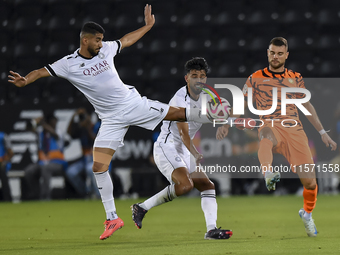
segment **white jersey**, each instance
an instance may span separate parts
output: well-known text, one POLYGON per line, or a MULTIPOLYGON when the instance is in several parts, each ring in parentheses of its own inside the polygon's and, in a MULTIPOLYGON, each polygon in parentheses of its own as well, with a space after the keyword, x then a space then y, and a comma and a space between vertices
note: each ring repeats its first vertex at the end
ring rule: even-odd
POLYGON ((121 81, 114 64, 114 58, 121 48, 121 42, 119 41, 113 41, 103 42, 103 46, 97 56, 90 58, 86 58, 79 54, 79 49, 73 53, 45 67, 51 75, 67 79, 70 82, 79 90, 81 91, 93 106, 100 119, 106 118, 112 116, 119 110, 126 108, 131 105, 136 97, 140 97, 139 93, 132 89, 135 87, 126 85, 121 81))
MULTIPOLYGON (((181 107, 189 109, 192 108, 201 108, 201 94, 197 101, 191 99, 186 85, 177 91, 168 104, 171 106, 181 107)), ((161 128, 161 132, 156 142, 161 142, 165 143, 169 140, 173 140, 177 146, 182 143, 181 137, 178 129, 176 121, 163 121, 161 128)), ((197 131, 201 128, 202 124, 194 121, 190 121, 186 123, 188 123, 189 133, 190 138, 193 139, 197 131)))

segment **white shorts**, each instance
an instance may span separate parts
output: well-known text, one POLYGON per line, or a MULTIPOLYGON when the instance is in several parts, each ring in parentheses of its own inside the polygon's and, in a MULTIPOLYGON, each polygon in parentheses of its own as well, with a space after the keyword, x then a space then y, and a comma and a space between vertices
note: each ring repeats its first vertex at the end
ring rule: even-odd
POLYGON ((116 149, 123 146, 124 137, 130 125, 131 126, 138 126, 147 129, 152 130, 164 119, 167 114, 169 110, 169 105, 162 103, 158 101, 150 100, 145 97, 139 97, 134 99, 133 107, 128 107, 118 112, 112 117, 102 119, 102 123, 94 143, 94 147, 106 148, 110 148, 114 150, 118 150, 116 149))
POLYGON ((189 174, 195 172, 196 168, 196 163, 195 159, 191 153, 187 149, 183 143, 175 145, 174 140, 169 140, 165 143, 156 141, 154 144, 154 148, 153 152, 154 160, 160 172, 167 178, 170 183, 173 183, 172 178, 172 173, 176 168, 184 167, 188 169, 189 174))

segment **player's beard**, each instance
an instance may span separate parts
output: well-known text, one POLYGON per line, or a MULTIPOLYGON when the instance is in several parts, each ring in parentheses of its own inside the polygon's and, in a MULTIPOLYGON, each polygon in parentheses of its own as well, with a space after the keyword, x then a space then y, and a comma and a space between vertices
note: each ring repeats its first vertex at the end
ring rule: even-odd
POLYGON ((277 64, 273 64, 273 60, 274 61, 273 59, 270 63, 270 65, 274 70, 277 69, 281 68, 283 65, 284 67, 285 61, 281 63, 278 61, 277 60, 277 64))
POLYGON ((199 95, 202 91, 200 88, 196 87, 196 82, 194 85, 190 86, 191 88, 191 92, 196 95, 199 95))
POLYGON ((88 51, 91 55, 93 57, 97 56, 99 52, 99 49, 97 53, 96 50, 94 48, 88 47, 88 51))

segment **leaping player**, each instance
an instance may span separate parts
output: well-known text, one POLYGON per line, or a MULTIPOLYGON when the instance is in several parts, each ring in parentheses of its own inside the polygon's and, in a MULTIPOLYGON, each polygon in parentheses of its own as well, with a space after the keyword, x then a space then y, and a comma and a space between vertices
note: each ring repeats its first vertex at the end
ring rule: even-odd
POLYGON ((94 143, 93 156, 93 170, 106 214, 105 229, 99 239, 103 240, 109 237, 117 230, 124 226, 123 221, 117 216, 113 193, 113 185, 108 170, 109 165, 113 155, 118 148, 123 146, 124 137, 130 125, 137 126, 152 130, 163 120, 176 121, 207 121, 207 118, 198 111, 175 107, 142 97, 134 87, 125 84, 121 81, 114 64, 114 57, 123 49, 132 45, 151 29, 155 23, 155 19, 151 12, 151 6, 147 4, 144 10, 145 25, 139 29, 127 34, 117 41, 103 41, 104 29, 96 23, 92 22, 85 23, 80 34, 80 48, 73 53, 43 68, 31 72, 24 77, 10 70, 9 81, 18 87, 24 87, 40 78, 51 76, 60 77, 66 79, 82 92, 92 105, 102 122, 101 126, 94 143))

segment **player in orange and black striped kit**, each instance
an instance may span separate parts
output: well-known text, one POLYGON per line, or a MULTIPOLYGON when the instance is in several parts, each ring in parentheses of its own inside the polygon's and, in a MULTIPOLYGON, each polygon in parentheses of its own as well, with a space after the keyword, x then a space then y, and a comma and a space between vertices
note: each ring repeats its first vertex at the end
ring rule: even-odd
MULTIPOLYGON (((256 110, 266 110, 271 109, 273 102, 273 88, 277 88, 277 106, 274 112, 270 114, 260 116, 263 124, 258 131, 260 143, 259 147, 258 156, 265 178, 268 190, 275 190, 276 182, 280 181, 280 172, 272 172, 273 153, 283 154, 293 168, 292 170, 297 173, 304 187, 303 195, 304 199, 304 205, 299 214, 303 221, 308 236, 317 236, 317 231, 314 222, 311 216, 317 200, 317 185, 312 156, 308 143, 308 139, 303 129, 302 123, 300 122, 297 108, 295 104, 287 104, 286 111, 286 115, 282 115, 281 110, 281 89, 291 87, 305 89, 304 81, 300 73, 289 70, 284 67, 285 62, 289 55, 287 40, 281 37, 276 37, 271 40, 267 51, 269 66, 250 75, 243 89, 244 96, 248 97, 248 88, 252 88, 252 98, 256 105, 256 110)), ((305 115, 320 134, 323 142, 334 151, 338 145, 327 135, 313 106, 310 102, 301 103, 311 115, 305 115)), ((302 98, 306 95, 302 93, 287 93, 285 97, 291 99, 302 98)), ((225 127, 219 127, 217 137, 225 136, 225 127)))

